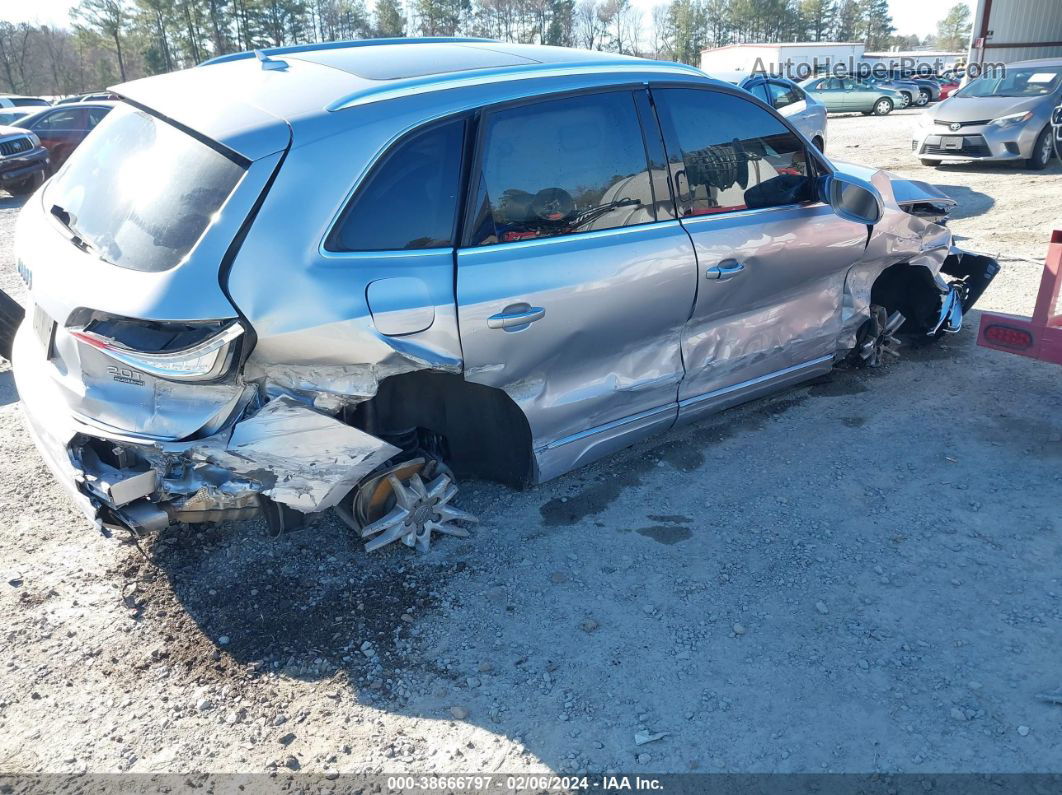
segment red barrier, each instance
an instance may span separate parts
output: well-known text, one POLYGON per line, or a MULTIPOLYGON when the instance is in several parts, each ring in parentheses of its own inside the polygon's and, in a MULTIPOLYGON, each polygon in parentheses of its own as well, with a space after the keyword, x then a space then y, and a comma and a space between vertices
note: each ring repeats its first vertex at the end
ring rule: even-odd
POLYGON ((977 344, 987 348, 1026 356, 1062 365, 1062 314, 1058 314, 1058 302, 1062 280, 1062 229, 1055 229, 1052 234, 1047 257, 1032 318, 999 313, 985 313, 981 315, 977 344))

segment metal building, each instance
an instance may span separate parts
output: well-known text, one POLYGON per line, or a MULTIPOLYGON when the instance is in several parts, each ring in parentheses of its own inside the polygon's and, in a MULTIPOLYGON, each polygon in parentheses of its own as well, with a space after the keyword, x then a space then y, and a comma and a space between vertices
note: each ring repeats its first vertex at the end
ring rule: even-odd
POLYGON ((1062 57, 1062 0, 978 0, 972 26, 969 63, 1013 62, 1038 58, 1062 57))

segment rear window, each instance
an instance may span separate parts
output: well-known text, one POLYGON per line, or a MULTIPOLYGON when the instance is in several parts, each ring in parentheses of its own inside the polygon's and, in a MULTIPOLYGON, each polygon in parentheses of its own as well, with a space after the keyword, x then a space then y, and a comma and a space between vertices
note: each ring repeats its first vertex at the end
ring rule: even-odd
POLYGON ((175 267, 192 250, 243 175, 244 169, 222 154, 166 122, 127 105, 119 105, 102 120, 50 182, 43 197, 46 209, 69 220, 70 228, 108 262, 134 270, 156 272, 175 267))

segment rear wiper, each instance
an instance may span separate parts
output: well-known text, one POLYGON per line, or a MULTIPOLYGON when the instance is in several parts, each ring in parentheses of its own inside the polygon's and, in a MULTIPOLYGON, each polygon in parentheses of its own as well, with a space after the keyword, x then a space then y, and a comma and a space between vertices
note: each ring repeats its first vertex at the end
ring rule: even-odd
POLYGON ((58 205, 52 205, 50 212, 67 230, 71 235, 70 240, 77 247, 83 251, 91 253, 99 253, 92 244, 85 240, 75 226, 76 221, 70 212, 58 205))

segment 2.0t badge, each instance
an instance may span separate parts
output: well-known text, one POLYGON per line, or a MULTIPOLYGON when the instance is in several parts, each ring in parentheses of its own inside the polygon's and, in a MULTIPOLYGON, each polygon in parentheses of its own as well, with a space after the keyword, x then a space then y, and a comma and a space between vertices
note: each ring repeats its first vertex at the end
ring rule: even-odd
POLYGON ((144 383, 140 373, 129 368, 119 367, 111 365, 107 367, 108 372, 112 377, 114 381, 143 387, 144 383))

